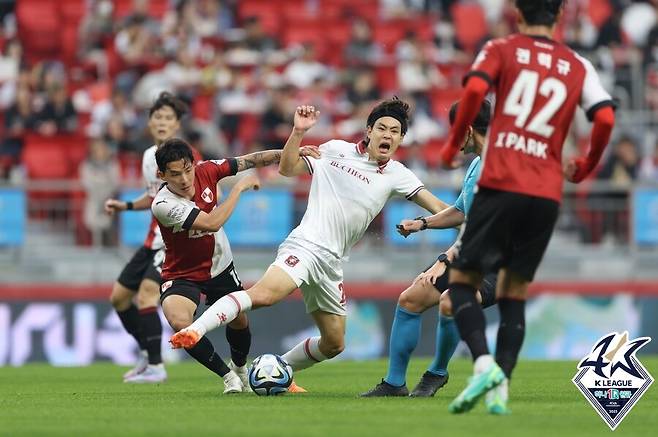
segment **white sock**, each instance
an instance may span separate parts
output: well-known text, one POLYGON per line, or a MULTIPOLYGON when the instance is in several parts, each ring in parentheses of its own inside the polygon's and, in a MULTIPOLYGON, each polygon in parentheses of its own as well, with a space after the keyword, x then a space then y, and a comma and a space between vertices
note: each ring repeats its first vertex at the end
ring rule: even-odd
POLYGON ((302 370, 327 359, 321 352, 319 348, 320 337, 310 337, 298 344, 281 357, 292 367, 294 371, 302 370))
POLYGON ((218 327, 226 325, 233 321, 240 313, 250 310, 252 305, 252 301, 246 291, 243 290, 231 293, 223 297, 212 305, 194 322, 186 329, 191 329, 197 332, 201 336, 218 327))
POLYGON ((475 360, 474 367, 474 373, 478 374, 481 373, 485 372, 494 361, 492 355, 488 354, 487 355, 483 355, 479 357, 475 360))

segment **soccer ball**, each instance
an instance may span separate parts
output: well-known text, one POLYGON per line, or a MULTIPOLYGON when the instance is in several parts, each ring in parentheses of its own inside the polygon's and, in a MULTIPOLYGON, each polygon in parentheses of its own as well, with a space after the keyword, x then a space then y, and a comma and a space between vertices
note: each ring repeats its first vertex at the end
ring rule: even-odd
POLYGON ((277 395, 287 392, 293 380, 293 373, 292 369, 280 356, 273 354, 265 354, 255 358, 249 371, 249 385, 256 394, 262 396, 277 395))

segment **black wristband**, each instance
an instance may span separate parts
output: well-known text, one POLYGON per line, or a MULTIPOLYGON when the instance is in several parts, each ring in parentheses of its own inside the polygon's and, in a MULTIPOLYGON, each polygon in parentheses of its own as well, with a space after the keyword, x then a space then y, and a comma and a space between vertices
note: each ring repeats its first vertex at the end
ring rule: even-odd
POLYGON ((428 226, 427 221, 425 217, 419 216, 421 217, 418 217, 414 220, 420 220, 422 223, 421 230, 426 230, 428 226))
POLYGON ((438 256, 437 261, 440 262, 444 263, 447 267, 450 267, 451 263, 446 253, 443 253, 438 256))
POLYGON ((134 209, 134 205, 132 201, 127 201, 126 204, 126 209, 128 210, 132 210, 134 209))

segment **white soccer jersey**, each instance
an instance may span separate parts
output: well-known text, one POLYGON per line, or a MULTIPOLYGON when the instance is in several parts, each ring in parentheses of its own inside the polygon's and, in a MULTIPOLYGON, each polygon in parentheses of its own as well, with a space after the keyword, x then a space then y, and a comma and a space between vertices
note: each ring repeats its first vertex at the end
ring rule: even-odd
MULTIPOLYGON (((157 175, 157 164, 155 156, 158 146, 154 145, 145 150, 142 160, 142 174, 145 184, 147 193, 151 198, 155 198, 163 182, 157 175)), ((158 250, 164 247, 164 243, 162 237, 161 232, 154 218, 152 217, 148 233, 143 245, 153 250, 158 250)))
POLYGON ((409 199, 424 188, 422 182, 400 162, 392 160, 381 166, 376 162, 370 160, 363 144, 355 144, 340 140, 332 140, 320 146, 321 158, 316 160, 303 157, 313 175, 307 209, 299 226, 292 231, 289 238, 309 242, 327 250, 337 257, 342 258, 347 257, 352 246, 361 239, 370 223, 379 213, 390 198, 395 195, 403 196, 409 199))

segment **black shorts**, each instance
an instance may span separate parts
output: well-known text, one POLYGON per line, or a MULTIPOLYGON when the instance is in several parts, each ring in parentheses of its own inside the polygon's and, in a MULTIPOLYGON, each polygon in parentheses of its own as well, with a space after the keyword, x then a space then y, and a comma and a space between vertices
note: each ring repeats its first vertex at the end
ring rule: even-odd
MULTIPOLYGON (((484 276, 482 283, 479 289, 482 299, 481 305, 484 308, 490 307, 496 303, 496 295, 497 273, 489 273, 484 276)), ((449 288, 449 273, 450 269, 449 268, 445 270, 444 274, 436 279, 433 285, 439 293, 442 293, 449 288)), ((430 266, 423 271, 429 270, 430 266)))
POLYGON ((195 302, 197 306, 200 304, 200 297, 201 293, 205 294, 206 298, 205 302, 208 307, 224 296, 235 291, 243 290, 242 284, 235 270, 232 262, 225 270, 215 277, 204 281, 194 281, 183 279, 176 279, 162 283, 160 301, 162 302, 167 296, 174 295, 178 295, 186 297, 195 302))
POLYGON ((120 284, 129 289, 137 292, 143 279, 150 279, 161 285, 161 269, 165 254, 164 249, 156 250, 149 249, 143 245, 135 253, 131 259, 124 267, 117 280, 120 284))
POLYGON ((507 268, 528 281, 532 281, 550 240, 559 213, 559 203, 549 199, 496 190, 481 188, 475 195, 472 206, 467 217, 464 230, 457 243, 458 255, 452 264, 454 268, 465 271, 496 272, 501 268, 507 268))

